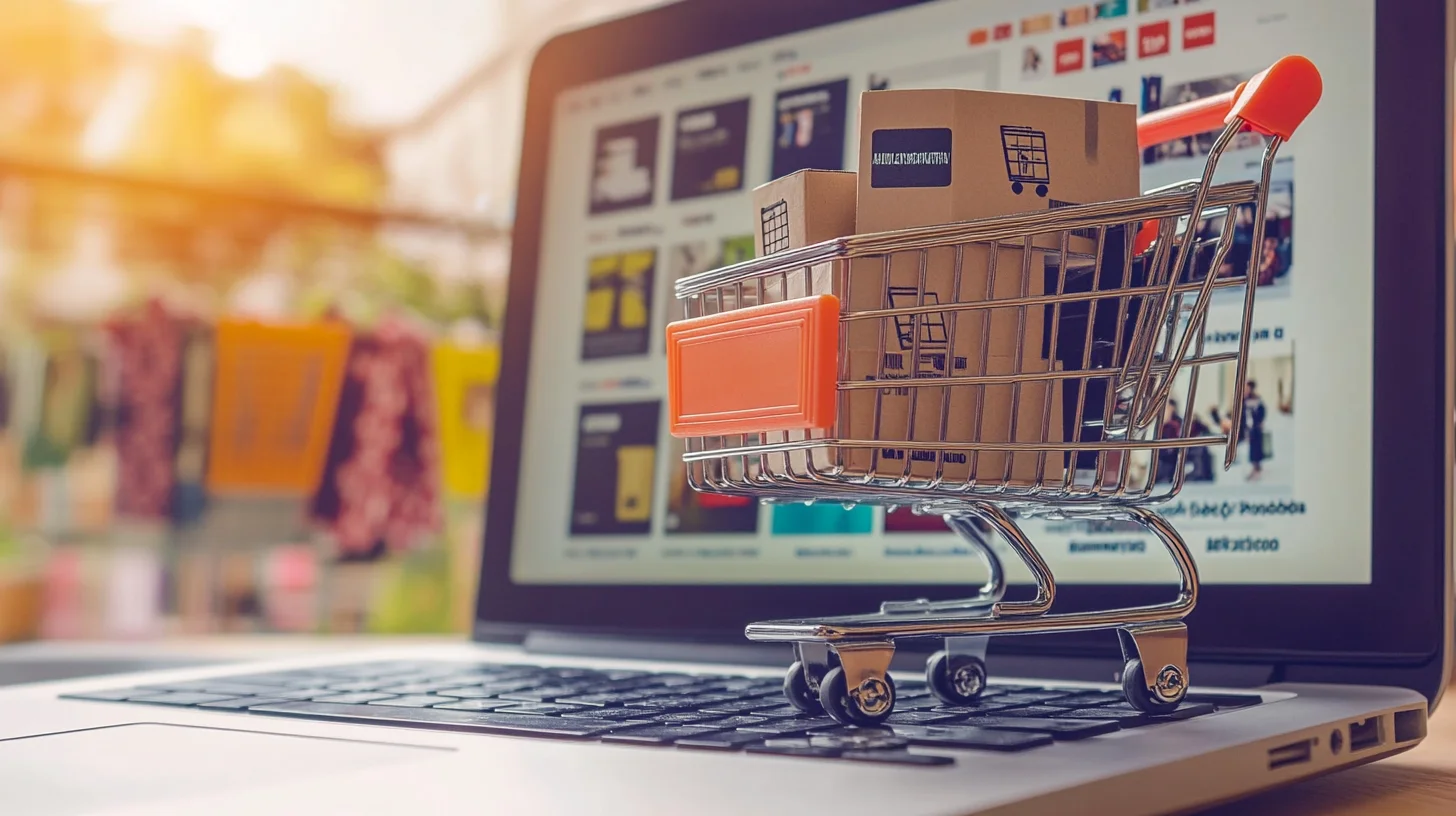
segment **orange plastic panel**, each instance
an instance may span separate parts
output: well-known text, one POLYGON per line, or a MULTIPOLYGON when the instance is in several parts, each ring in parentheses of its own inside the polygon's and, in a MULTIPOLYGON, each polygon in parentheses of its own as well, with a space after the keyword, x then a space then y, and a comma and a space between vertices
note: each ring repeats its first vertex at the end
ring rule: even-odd
POLYGON ((1243 119, 1259 131, 1289 139, 1298 127, 1317 104, 1322 95, 1322 79, 1318 70, 1311 61, 1302 56, 1292 55, 1280 59, 1269 68, 1250 79, 1238 93, 1225 121, 1230 122, 1237 118, 1243 119))
POLYGON ((785 430, 828 430, 834 423, 835 411, 839 299, 832 295, 822 295, 675 322, 667 326, 669 430, 674 437, 733 435, 785 430))

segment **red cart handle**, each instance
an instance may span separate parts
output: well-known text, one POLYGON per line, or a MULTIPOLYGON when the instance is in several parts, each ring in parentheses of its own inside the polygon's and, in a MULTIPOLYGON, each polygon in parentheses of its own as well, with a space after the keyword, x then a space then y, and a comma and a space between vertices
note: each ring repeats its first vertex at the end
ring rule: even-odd
MULTIPOLYGON (((1140 149, 1222 128, 1237 119, 1256 131, 1287 140, 1317 104, 1322 94, 1322 78, 1314 64, 1304 56, 1292 55, 1283 58, 1231 91, 1140 116, 1136 125, 1140 149)), ((1142 254, 1156 239, 1160 222, 1154 220, 1143 223, 1134 241, 1134 254, 1142 254)))
POLYGON ((1217 129, 1240 118, 1256 131, 1288 140, 1322 96, 1322 78, 1312 62, 1303 56, 1291 55, 1281 59, 1232 91, 1147 114, 1139 118, 1137 126, 1139 147, 1144 148, 1217 129))

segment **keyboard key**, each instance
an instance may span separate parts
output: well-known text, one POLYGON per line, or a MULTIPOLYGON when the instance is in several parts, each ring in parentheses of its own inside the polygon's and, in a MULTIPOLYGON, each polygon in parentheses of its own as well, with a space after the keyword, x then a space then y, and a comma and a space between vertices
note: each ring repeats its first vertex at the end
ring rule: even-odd
POLYGON ((378 691, 383 684, 376 680, 357 680, 346 682, 329 684, 329 689, 340 692, 365 692, 378 691))
POLYGON ((728 731, 683 738, 675 740, 674 744, 680 748, 709 750, 732 751, 740 750, 749 745, 762 743, 767 735, 757 733, 737 731, 728 731))
POLYGON ((1047 718, 1023 718, 999 715, 990 715, 983 717, 973 717, 963 721, 966 725, 989 729, 1049 734, 1058 740, 1076 740, 1119 731, 1119 724, 1113 720, 1085 720, 1075 719, 1059 720, 1047 718))
MULTIPOLYGON (((1023 718, 1034 717, 1055 717, 1070 709, 1062 707, 1046 705, 1031 705, 1009 708, 1001 708, 996 712, 996 716, 1006 716, 1023 718)), ((981 713, 992 713, 984 710, 981 713)))
POLYGON ((677 740, 717 733, 722 730, 707 726, 691 726, 652 725, 648 726, 630 726, 602 737, 602 742, 646 745, 671 745, 677 740))
POLYGON ((488 711, 522 705, 518 702, 487 699, 465 699, 436 705, 435 708, 470 711, 488 711))
MULTIPOLYGON (((299 688, 310 687, 321 682, 318 678, 312 675, 303 676, 291 673, 266 673, 227 677, 227 681, 261 685, 273 687, 286 687, 299 688)), ((341 678, 338 682, 344 682, 341 678)))
POLYGON ((774 721, 774 719, 750 715, 736 715, 714 720, 711 723, 712 725, 728 728, 745 728, 760 725, 774 721))
POLYGON ((494 697, 496 693, 478 686, 476 687, 464 687, 438 690, 435 694, 441 696, 463 699, 482 699, 494 697))
POLYGON ((637 707, 650 708, 662 711, 685 710, 694 710, 699 707, 696 698, 692 696, 664 696, 660 697, 651 697, 632 701, 628 704, 637 707))
POLYGON ((955 764, 955 758, 949 756, 914 753, 902 750, 848 750, 841 753, 839 759, 869 762, 920 766, 929 767, 939 767, 955 764))
MULTIPOLYGON (((691 724, 714 720, 715 727, 721 724, 715 721, 721 719, 714 715, 697 712, 671 712, 652 715, 650 719, 653 723, 670 724, 691 724)), ((721 726, 725 728, 733 728, 737 726, 721 726)))
MULTIPOLYGON (((337 696, 338 692, 331 689, 320 687, 307 688, 275 689, 270 690, 269 695, 297 701, 309 700, 337 696)), ((381 696, 378 692, 361 692, 360 693, 381 696)))
POLYGON ((563 713, 559 716, 570 718, 597 719, 619 721, 634 721, 649 722, 652 717, 659 716, 661 712, 644 709, 619 708, 584 708, 576 711, 563 713))
MULTIPOLYGON (((1209 703, 1198 703, 1190 704, 1184 703, 1172 712, 1168 714, 1154 716, 1148 715, 1151 722, 1183 720, 1198 716, 1214 713, 1216 709, 1209 703)), ((1109 711, 1123 713, 1143 713, 1124 702, 1116 705, 1098 707, 1109 711)))
POLYGON ((775 680, 771 684, 757 678, 736 678, 720 682, 718 687, 724 690, 737 692, 759 690, 770 690, 777 691, 781 689, 782 681, 775 680))
POLYGON ((897 706, 896 712, 887 719, 887 723, 909 725, 930 724, 949 722, 968 715, 963 714, 932 711, 899 711, 897 706))
POLYGON ((377 690, 382 693, 396 695, 408 695, 431 694, 440 687, 437 683, 421 683, 414 683, 381 687, 377 690))
POLYGON ((745 701, 718 703, 705 706, 700 710, 706 713, 725 715, 739 715, 751 712, 758 716, 781 717, 793 716, 797 714, 797 709, 792 713, 768 714, 764 704, 762 700, 750 700, 745 701))
POLYGON ((749 753, 782 756, 814 758, 838 758, 842 752, 836 749, 817 747, 807 745, 765 744, 749 745, 744 749, 749 753))
POLYGON ((500 699, 515 700, 523 702, 551 702, 557 698, 575 696, 582 693, 582 686, 542 686, 537 688, 504 693, 497 695, 500 699))
POLYGON ((187 707, 230 699, 231 695, 222 695, 197 692, 163 692, 150 695, 128 697, 128 702, 187 707))
POLYGON ((753 714, 761 716, 769 716, 776 717, 780 716, 793 717, 799 716, 803 713, 792 706, 783 703, 781 699, 774 702, 777 704, 767 704, 752 710, 753 714))
POLYGON ((642 671, 628 670, 606 670, 602 672, 602 676, 609 681, 621 681, 637 679, 649 679, 653 677, 651 673, 642 671))
POLYGON ((634 692, 640 689, 650 687, 652 682, 649 678, 638 678, 629 680, 593 682, 583 688, 583 693, 590 695, 603 695, 614 694, 620 697, 630 692, 634 692))
POLYGON ((807 737, 809 744, 816 747, 825 747, 843 750, 886 750, 902 748, 909 745, 909 740, 896 734, 891 728, 881 727, 841 727, 809 733, 807 737))
POLYGON ((813 731, 838 726, 836 722, 827 717, 799 718, 773 721, 744 727, 740 730, 775 736, 790 736, 803 734, 813 731))
POLYGON ((906 725, 890 726, 895 734, 908 740, 915 745, 1008 751, 1017 751, 1053 744, 1053 739, 1050 734, 986 729, 972 726, 906 725))
POLYGON ((609 693, 594 693, 558 698, 557 702, 575 705, 608 707, 619 704, 627 696, 620 692, 611 692, 609 693))
POLYGON ((254 696, 279 691, 279 687, 249 684, 231 683, 224 680, 212 680, 210 681, 195 681, 186 683, 151 685, 140 687, 143 689, 155 691, 189 691, 237 696, 254 696))
POLYGON ((542 679, 521 679, 484 683, 476 687, 493 696, 501 694, 524 691, 544 686, 546 682, 542 679))
POLYGON ((524 714, 555 715, 566 713, 582 711, 584 707, 551 703, 517 703, 508 708, 497 709, 501 713, 524 714))
POLYGON ((1042 691, 1040 692, 1030 692, 1010 693, 1001 695, 994 700, 996 705, 1031 705, 1049 702, 1072 695, 1067 692, 1042 691))
POLYGON ((367 704, 376 701, 390 699, 393 695, 371 692, 359 692, 355 693, 317 697, 316 702, 335 704, 354 705, 367 704))
POLYGON ((1124 702, 1125 698, 1121 692, 1109 691, 1082 691, 1071 696, 1058 699, 1055 704, 1059 706, 1072 707, 1086 707, 1124 702))
POLYGON ((241 711, 257 705, 270 705, 292 701, 283 698, 252 696, 227 699, 210 703, 199 704, 197 708, 219 710, 241 711))
POLYGON ((368 705, 416 708, 430 707, 439 704, 445 704, 457 702, 454 698, 450 698, 430 695, 408 695, 381 700, 371 701, 368 705))
POLYGON ((1236 708, 1262 704, 1262 697, 1257 694, 1245 694, 1190 691, 1185 697, 1184 704, 1201 703, 1210 704, 1219 708, 1236 708))
POLYGON ((583 679, 600 679, 600 673, 594 670, 568 667, 549 667, 544 670, 546 674, 553 676, 558 679, 562 680, 583 679))
POLYGON ((1123 728, 1132 728, 1148 724, 1150 720, 1148 715, 1135 711, 1110 711, 1105 708, 1088 708, 1069 711, 1057 715, 1056 719, 1089 720, 1114 720, 1123 728))
POLYGON ((434 708, 407 708, 365 705, 340 705, 311 702, 294 702, 249 709, 255 713, 366 724, 384 724, 494 734, 567 738, 585 738, 602 734, 622 726, 611 721, 463 711, 434 708))
POLYGON ((64 699, 117 702, 126 700, 130 697, 138 696, 146 693, 134 688, 107 690, 88 692, 69 693, 60 695, 64 699))

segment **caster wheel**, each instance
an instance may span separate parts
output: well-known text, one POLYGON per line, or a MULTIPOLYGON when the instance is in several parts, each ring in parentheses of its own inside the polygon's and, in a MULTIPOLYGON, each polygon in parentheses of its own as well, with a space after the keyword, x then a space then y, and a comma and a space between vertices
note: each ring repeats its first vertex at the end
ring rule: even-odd
POLYGON ((1012 190, 1014 194, 1019 195, 1023 192, 1024 188, 1023 184, 1020 182, 1013 182, 1011 186, 1012 190))
POLYGON ((984 661, 974 655, 952 655, 945 651, 938 651, 928 659, 926 669, 926 678, 930 689, 938 699, 950 705, 966 705, 974 703, 979 699, 986 686, 987 672, 984 661))
POLYGON ((785 676, 783 687, 784 695, 790 705, 801 712, 811 715, 817 715, 822 713, 823 709, 818 697, 810 688, 805 677, 802 663, 796 661, 789 668, 785 676))
POLYGON ((882 723, 893 711, 895 692, 892 679, 888 676, 866 680, 856 689, 848 689, 843 667, 835 667, 826 674, 820 685, 820 702, 828 715, 840 724, 867 726, 882 723))
POLYGON ((1187 679, 1185 671, 1173 665, 1165 666, 1158 674, 1156 691, 1145 688, 1142 663, 1139 659, 1132 659, 1125 664, 1122 682, 1125 698, 1134 708, 1148 714, 1166 714, 1177 708, 1187 694, 1187 679))
POLYGON ((1048 186, 1043 184, 1044 185, 1038 185, 1035 190, 1037 195, 1044 198, 1048 195, 1049 190, 1048 186))

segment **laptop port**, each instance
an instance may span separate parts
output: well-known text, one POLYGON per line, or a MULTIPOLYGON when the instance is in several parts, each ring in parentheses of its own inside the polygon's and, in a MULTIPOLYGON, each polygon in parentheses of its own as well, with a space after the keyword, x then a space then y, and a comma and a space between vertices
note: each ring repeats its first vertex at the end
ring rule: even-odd
POLYGON ((1377 716, 1361 721, 1349 723, 1349 747, 1352 752, 1359 751, 1381 745, 1381 718, 1377 716))
POLYGON ((1427 733, 1426 713, 1424 709, 1412 709, 1403 711, 1397 711, 1394 715, 1395 742, 1404 742, 1424 738, 1427 733))
POLYGON ((1311 738, 1273 748, 1268 751, 1268 766, 1270 770, 1310 761, 1315 740, 1311 738))

